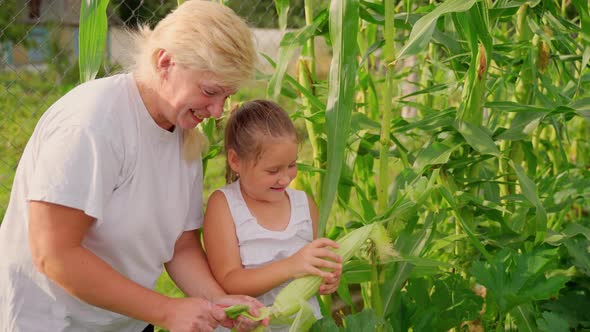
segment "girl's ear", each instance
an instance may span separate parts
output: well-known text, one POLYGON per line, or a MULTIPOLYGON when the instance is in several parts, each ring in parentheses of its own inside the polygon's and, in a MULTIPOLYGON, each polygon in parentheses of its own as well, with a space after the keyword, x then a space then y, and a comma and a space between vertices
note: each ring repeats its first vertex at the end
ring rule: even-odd
POLYGON ((234 149, 229 149, 227 156, 227 160, 230 167, 234 172, 239 174, 240 168, 240 160, 238 155, 234 149))

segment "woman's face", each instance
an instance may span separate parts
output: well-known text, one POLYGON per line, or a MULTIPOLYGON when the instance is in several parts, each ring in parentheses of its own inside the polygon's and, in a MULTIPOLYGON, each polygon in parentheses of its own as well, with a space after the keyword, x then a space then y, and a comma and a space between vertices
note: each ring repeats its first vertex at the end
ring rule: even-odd
POLYGON ((219 118, 222 114, 226 99, 235 92, 234 88, 222 86, 213 74, 200 72, 175 63, 173 57, 159 62, 161 83, 157 92, 160 98, 156 110, 152 115, 160 127, 168 130, 176 126, 186 129, 194 128, 207 117, 219 118))

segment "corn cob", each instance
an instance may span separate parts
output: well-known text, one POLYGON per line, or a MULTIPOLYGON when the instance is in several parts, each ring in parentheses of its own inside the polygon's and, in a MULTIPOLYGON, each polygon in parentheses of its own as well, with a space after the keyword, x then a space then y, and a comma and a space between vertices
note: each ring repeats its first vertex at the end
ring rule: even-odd
MULTIPOLYGON (((314 295, 318 290, 323 281, 321 277, 313 275, 295 279, 279 292, 270 310, 271 314, 271 320, 282 320, 288 318, 299 310, 301 306, 301 300, 306 301, 314 295)), ((334 250, 342 259, 343 263, 349 260, 361 247, 365 243, 367 239, 371 239, 375 244, 378 255, 382 258, 393 255, 393 252, 389 238, 385 229, 380 223, 373 223, 352 231, 336 241, 340 247, 334 250)))

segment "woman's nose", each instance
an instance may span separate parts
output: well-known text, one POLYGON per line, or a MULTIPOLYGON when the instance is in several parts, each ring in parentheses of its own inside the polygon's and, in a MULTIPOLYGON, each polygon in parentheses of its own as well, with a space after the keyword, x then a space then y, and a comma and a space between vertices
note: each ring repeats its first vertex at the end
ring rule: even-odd
POLYGON ((223 110, 225 102, 225 98, 219 97, 220 98, 216 98, 210 105, 209 104, 208 111, 212 117, 216 118, 220 118, 223 112, 223 110))

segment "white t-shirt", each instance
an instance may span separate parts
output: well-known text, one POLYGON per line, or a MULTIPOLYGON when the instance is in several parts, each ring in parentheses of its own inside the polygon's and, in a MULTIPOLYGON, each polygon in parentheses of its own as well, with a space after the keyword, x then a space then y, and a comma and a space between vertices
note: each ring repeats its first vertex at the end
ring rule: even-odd
MULTIPOLYGON (((241 261, 244 268, 257 268, 272 262, 290 257, 313 240, 313 228, 308 199, 305 192, 288 188, 286 190, 290 203, 291 210, 289 223, 284 231, 272 231, 260 225, 250 211, 244 199, 240 189, 240 181, 238 180, 219 189, 225 196, 234 222, 239 248, 241 261)), ((272 306, 277 295, 292 279, 261 295, 257 299, 266 306, 272 306)), ((315 297, 311 297, 309 301, 316 319, 322 319, 319 303, 315 297)), ((289 326, 281 325, 271 325, 266 329, 273 332, 289 331, 289 326)), ((228 331, 223 328, 219 328, 215 331, 228 331)))
POLYGON ((132 74, 122 74, 81 84, 61 98, 43 115, 27 145, 18 166, 9 204, 0 231, 0 332, 77 331, 141 331, 147 324, 88 304, 70 295, 34 268, 28 242, 28 201, 33 200, 49 202, 79 209, 96 219, 82 244, 126 277, 148 288, 153 288, 162 270, 162 264, 172 259, 176 239, 185 231, 199 228, 202 224, 202 169, 200 160, 188 162, 182 158, 182 130, 166 131, 154 122, 143 103, 132 74))

